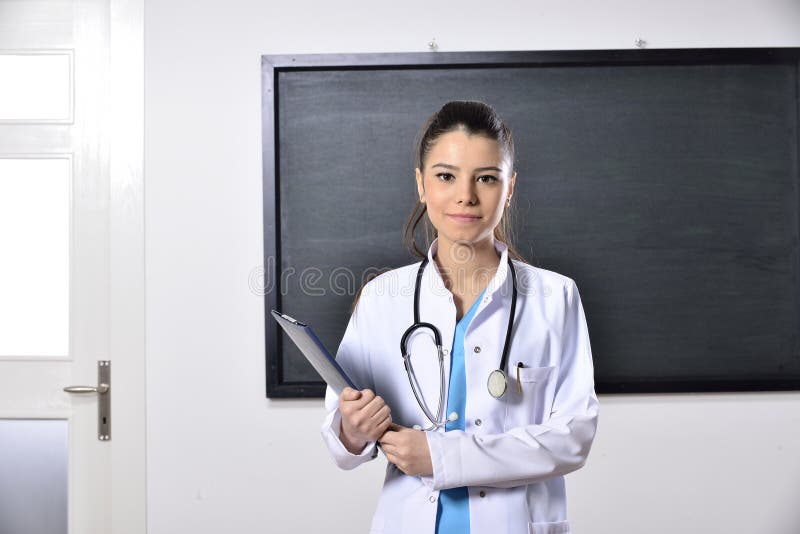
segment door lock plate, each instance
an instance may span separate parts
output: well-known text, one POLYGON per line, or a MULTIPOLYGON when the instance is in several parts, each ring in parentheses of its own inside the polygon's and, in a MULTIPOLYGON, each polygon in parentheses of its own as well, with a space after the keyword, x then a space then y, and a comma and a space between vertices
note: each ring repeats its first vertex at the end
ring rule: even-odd
POLYGON ((111 369, 110 371, 111 361, 107 360, 100 360, 98 363, 98 385, 106 391, 98 391, 98 439, 102 441, 109 441, 111 438, 111 415, 110 411, 111 407, 111 369))

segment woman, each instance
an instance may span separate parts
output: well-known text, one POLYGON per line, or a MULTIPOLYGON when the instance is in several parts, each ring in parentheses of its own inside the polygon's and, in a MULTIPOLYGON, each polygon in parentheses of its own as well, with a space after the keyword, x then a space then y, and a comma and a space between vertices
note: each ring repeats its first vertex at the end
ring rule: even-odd
POLYGON ((323 437, 337 465, 349 470, 376 457, 378 444, 390 462, 370 533, 569 534, 563 475, 584 466, 595 434, 598 412, 588 331, 578 290, 570 277, 524 263, 507 240, 507 212, 515 188, 514 149, 511 133, 488 104, 471 101, 448 102, 423 125, 416 155, 416 181, 419 202, 406 227, 407 243, 424 261, 386 272, 366 283, 357 295, 354 309, 337 354, 337 361, 363 390, 345 389, 338 398, 328 387, 325 403, 328 413, 322 428, 323 437), (445 364, 440 368, 433 330, 422 326, 409 334, 404 345, 412 366, 407 374, 399 348, 407 328, 417 321, 430 323, 439 329, 445 364), (435 229, 435 239, 425 255, 415 246, 414 231, 424 214, 435 229), (415 296, 417 285, 419 304, 415 321, 415 296))

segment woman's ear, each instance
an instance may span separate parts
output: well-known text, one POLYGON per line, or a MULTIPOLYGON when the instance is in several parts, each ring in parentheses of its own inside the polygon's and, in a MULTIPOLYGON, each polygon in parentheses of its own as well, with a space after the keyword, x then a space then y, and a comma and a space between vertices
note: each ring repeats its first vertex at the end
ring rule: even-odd
POLYGON ((419 168, 415 168, 415 175, 419 200, 422 204, 425 202, 424 195, 424 186, 422 173, 420 172, 419 168))
POLYGON ((509 184, 509 188, 507 196, 507 203, 510 203, 511 198, 513 195, 516 177, 518 172, 514 171, 510 179, 509 184))

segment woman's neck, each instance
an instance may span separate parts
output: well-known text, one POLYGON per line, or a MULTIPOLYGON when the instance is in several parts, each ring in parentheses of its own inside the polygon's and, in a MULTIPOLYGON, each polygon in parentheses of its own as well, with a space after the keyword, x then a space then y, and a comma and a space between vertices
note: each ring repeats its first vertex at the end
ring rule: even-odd
POLYGON ((437 252, 434 259, 447 288, 456 295, 470 294, 478 295, 494 276, 499 265, 500 256, 495 248, 493 236, 480 242, 466 244, 449 241, 440 235, 437 244, 437 252))

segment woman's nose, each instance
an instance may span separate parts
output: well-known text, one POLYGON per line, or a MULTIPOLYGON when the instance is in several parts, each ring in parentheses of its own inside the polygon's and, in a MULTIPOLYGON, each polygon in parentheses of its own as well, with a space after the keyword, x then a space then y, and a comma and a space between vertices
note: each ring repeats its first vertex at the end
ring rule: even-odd
POLYGON ((463 180, 457 189, 457 199, 458 203, 475 204, 477 201, 477 197, 475 191, 474 183, 470 180, 463 180))

